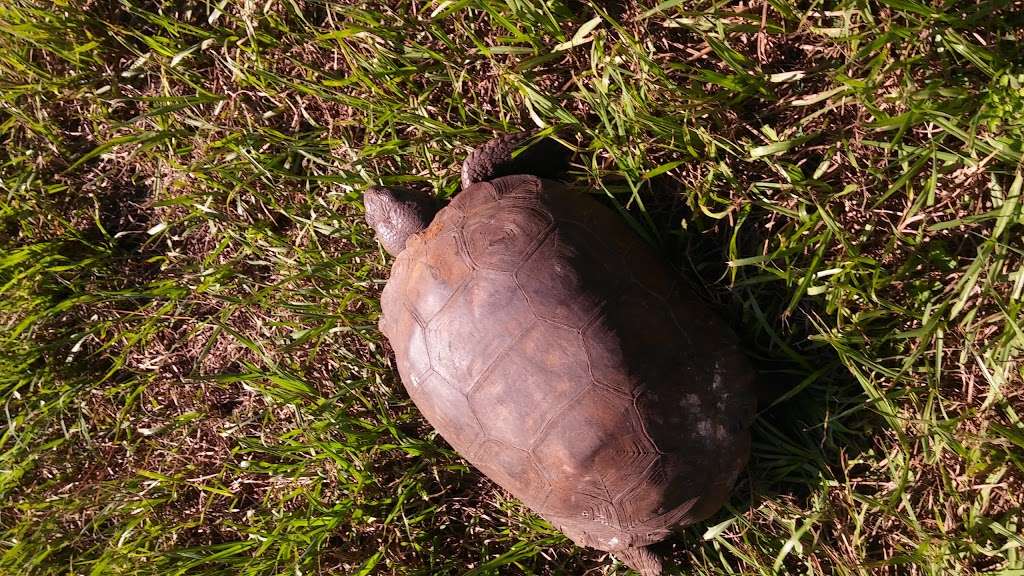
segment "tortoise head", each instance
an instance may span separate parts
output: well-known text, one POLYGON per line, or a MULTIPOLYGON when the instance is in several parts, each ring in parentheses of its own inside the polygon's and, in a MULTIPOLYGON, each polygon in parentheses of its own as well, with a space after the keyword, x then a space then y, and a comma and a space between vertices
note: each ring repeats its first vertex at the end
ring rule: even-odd
POLYGON ((373 186, 364 193, 365 216, 368 223, 375 231, 377 239, 389 254, 396 256, 404 250, 408 238, 426 228, 431 222, 439 209, 433 197, 427 193, 404 189, 393 189, 373 186))

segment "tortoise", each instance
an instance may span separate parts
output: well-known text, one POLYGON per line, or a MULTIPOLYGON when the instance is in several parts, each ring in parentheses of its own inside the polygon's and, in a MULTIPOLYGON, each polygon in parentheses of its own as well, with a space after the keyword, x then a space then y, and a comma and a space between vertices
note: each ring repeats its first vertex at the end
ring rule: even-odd
POLYGON ((567 147, 547 138, 512 157, 530 136, 515 134, 497 137, 474 150, 462 165, 462 191, 441 209, 428 193, 371 186, 364 195, 365 215, 385 250, 396 257, 382 296, 379 327, 391 344, 404 388, 427 420, 461 456, 580 545, 608 551, 644 576, 662 574, 662 559, 650 546, 668 537, 674 528, 706 519, 723 505, 749 453, 749 428, 754 415, 753 372, 730 329, 692 295, 676 284, 668 267, 616 213, 588 194, 573 191, 555 177, 568 163, 567 147))

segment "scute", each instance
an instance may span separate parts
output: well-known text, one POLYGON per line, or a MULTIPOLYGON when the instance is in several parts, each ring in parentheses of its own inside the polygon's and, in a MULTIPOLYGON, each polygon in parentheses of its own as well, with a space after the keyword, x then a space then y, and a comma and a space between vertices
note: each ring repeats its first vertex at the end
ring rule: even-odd
POLYGON ((546 422, 592 382, 586 363, 579 362, 583 355, 582 342, 577 332, 542 322, 536 322, 518 338, 506 354, 502 354, 469 394, 472 407, 490 437, 499 439, 510 445, 526 449, 532 445, 546 422))
POLYGON ((657 447, 643 430, 638 416, 634 416, 634 423, 629 432, 618 435, 609 445, 607 449, 609 455, 618 465, 614 468, 604 472, 602 480, 613 500, 621 499, 634 484, 639 474, 662 456, 657 447))
POLYGON ((422 236, 423 242, 422 255, 411 263, 411 267, 405 286, 407 302, 423 321, 429 321, 448 302, 458 289, 468 280, 472 273, 470 265, 463 259, 457 231, 454 227, 440 228, 431 228, 422 236))
POLYGON ((652 519, 669 515, 683 516, 698 502, 709 477, 706 470, 697 469, 697 460, 686 458, 679 454, 668 454, 660 457, 647 467, 634 475, 634 484, 615 500, 615 508, 624 527, 649 523, 652 519))
POLYGON ((454 208, 463 212, 469 214, 483 207, 490 206, 497 198, 494 186, 488 182, 480 182, 469 187, 458 194, 452 201, 449 207, 454 208))
POLYGON ((614 503, 609 499, 601 498, 564 486, 555 485, 543 506, 546 516, 553 518, 563 518, 592 523, 618 530, 620 525, 614 503))
POLYGON ((463 392, 467 392, 490 365, 528 328, 536 321, 523 295, 510 275, 478 269, 469 281, 460 288, 448 303, 429 324, 427 330, 427 346, 432 368, 463 392))
POLYGON ((463 233, 470 258, 478 267, 493 270, 510 272, 516 269, 532 252, 543 239, 551 226, 552 220, 550 215, 538 209, 509 202, 498 202, 481 208, 472 214, 464 226, 463 233))
POLYGON ((643 434, 632 400, 607 392, 593 385, 580 395, 571 406, 563 410, 551 422, 533 451, 535 459, 555 485, 571 483, 576 491, 586 492, 593 496, 613 498, 634 484, 637 470, 642 470, 658 457, 658 451, 643 434))
POLYGON ((473 463, 489 477, 529 506, 536 507, 543 503, 547 497, 550 487, 547 481, 530 456, 529 452, 493 439, 487 439, 473 456, 473 463))
POLYGON ((715 408, 722 413, 728 428, 735 433, 740 433, 752 424, 756 410, 756 398, 750 387, 754 374, 734 335, 719 323, 714 322, 693 303, 695 299, 691 296, 675 299, 671 302, 673 314, 676 324, 682 331, 703 334, 704 338, 695 342, 694 355, 715 360, 694 366, 702 371, 702 380, 710 384, 711 394, 715 408))
POLYGON ((409 313, 401 299, 398 299, 391 294, 387 294, 388 298, 382 298, 382 302, 390 302, 393 306, 386 306, 387 312, 381 327, 395 351, 397 366, 404 382, 414 382, 430 369, 429 359, 427 350, 424 330, 413 314, 409 313))
POLYGON ((677 326, 671 315, 666 313, 667 304, 660 296, 647 292, 640 284, 630 283, 616 298, 608 302, 594 319, 584 329, 583 334, 590 363, 596 381, 606 388, 632 396, 642 383, 662 383, 668 375, 687 377, 686 372, 694 361, 691 357, 692 347, 689 336, 677 326))
POLYGON ((525 293, 535 314, 541 318, 577 329, 583 326, 593 315, 599 306, 615 294, 626 277, 624 263, 617 252, 604 246, 594 234, 581 225, 568 222, 559 222, 553 231, 516 271, 515 276, 525 293))
POLYGON ((483 436, 479 423, 474 417, 464 394, 455 386, 436 373, 431 372, 413 382, 406 388, 417 406, 435 429, 444 431, 444 438, 457 450, 464 453, 471 453, 473 447, 483 436))

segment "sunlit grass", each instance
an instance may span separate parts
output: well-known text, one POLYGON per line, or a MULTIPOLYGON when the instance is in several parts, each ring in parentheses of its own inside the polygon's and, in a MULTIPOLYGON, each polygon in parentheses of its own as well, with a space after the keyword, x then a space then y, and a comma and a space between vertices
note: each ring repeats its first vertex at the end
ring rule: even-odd
POLYGON ((502 130, 550 129, 578 148, 575 182, 607 199, 741 335, 760 372, 764 399, 751 464, 727 508, 664 545, 679 573, 933 574, 1024 571, 1021 505, 1024 435, 1022 392, 1024 261, 1021 157, 1024 150, 1024 6, 1020 2, 922 3, 911 0, 831 3, 587 2, 492 0, 428 2, 235 1, 184 3, 103 0, 81 3, 10 0, 0 6, 0 220, 0 393, 4 408, 0 438, 0 572, 52 574, 458 574, 626 573, 606 555, 580 549, 465 465, 427 426, 402 390, 377 327, 377 297, 390 265, 361 219, 361 191, 371 183, 421 185, 445 196, 458 193, 458 164, 470 148, 502 130))

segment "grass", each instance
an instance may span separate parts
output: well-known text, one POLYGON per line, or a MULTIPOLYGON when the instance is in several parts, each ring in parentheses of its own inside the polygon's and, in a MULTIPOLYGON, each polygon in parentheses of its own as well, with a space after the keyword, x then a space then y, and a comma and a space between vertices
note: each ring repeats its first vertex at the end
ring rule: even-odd
POLYGON ((604 554, 578 548, 462 462, 425 424, 402 390, 376 325, 377 297, 390 265, 361 219, 360 193, 370 183, 419 185, 454 195, 462 156, 496 131, 535 127, 558 129, 579 148, 576 182, 607 198, 740 333, 759 368, 765 402, 755 427, 754 456, 728 507, 664 545, 679 574, 1024 574, 1024 373, 1024 218, 1021 207, 1024 137, 1024 4, 1019 1, 924 2, 919 0, 714 2, 469 0, 369 2, 365 0, 67 1, 7 0, 0 4, 0 243, 0 397, 4 406, 0 442, 0 572, 14 574, 626 574, 604 554))

